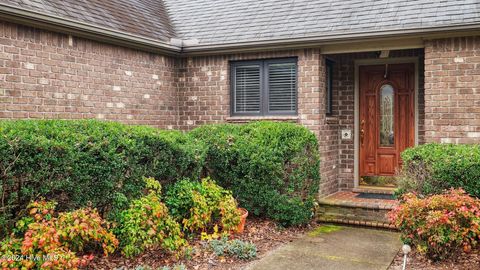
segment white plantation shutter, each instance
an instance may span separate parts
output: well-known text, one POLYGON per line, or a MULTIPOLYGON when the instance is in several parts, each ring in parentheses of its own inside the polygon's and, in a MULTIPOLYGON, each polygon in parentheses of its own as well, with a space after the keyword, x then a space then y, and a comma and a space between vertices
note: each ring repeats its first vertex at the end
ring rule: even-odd
POLYGON ((277 59, 233 62, 231 66, 231 101, 232 107, 231 111, 233 115, 269 115, 296 114, 297 108, 297 60, 293 58, 287 59, 277 59))
POLYGON ((252 65, 248 66, 237 66, 235 69, 235 84, 234 105, 235 107, 234 112, 239 113, 259 113, 261 109, 261 90, 260 65, 252 65))
POLYGON ((268 96, 269 112, 289 112, 291 113, 296 111, 297 89, 296 91, 297 79, 297 69, 295 63, 276 63, 268 65, 268 96))

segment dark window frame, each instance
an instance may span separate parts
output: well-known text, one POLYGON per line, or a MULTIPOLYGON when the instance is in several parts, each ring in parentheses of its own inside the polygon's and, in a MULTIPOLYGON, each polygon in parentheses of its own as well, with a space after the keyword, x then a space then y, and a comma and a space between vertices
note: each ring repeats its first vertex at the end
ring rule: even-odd
POLYGON ((230 62, 230 112, 231 116, 294 116, 298 115, 298 57, 290 57, 288 58, 262 59, 251 60, 233 61, 230 62), (269 111, 269 75, 269 64, 280 64, 282 63, 287 63, 294 64, 296 73, 295 76, 295 111, 269 111), (235 112, 236 102, 235 98, 236 94, 235 84, 236 80, 236 67, 249 66, 252 65, 260 65, 260 112, 235 112))
POLYGON ((331 59, 326 59, 325 62, 325 67, 326 85, 325 83, 326 89, 326 108, 325 106, 326 114, 329 116, 333 114, 333 107, 332 109, 333 103, 333 73, 334 63, 331 59))

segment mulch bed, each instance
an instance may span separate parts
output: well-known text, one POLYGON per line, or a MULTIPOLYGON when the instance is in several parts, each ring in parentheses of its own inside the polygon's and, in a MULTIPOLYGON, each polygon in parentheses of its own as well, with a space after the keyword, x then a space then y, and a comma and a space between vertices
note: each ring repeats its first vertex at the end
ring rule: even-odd
MULTIPOLYGON (((219 257, 205 247, 199 239, 188 242, 195 249, 190 259, 184 259, 176 260, 174 256, 170 256, 158 250, 149 251, 134 259, 127 260, 119 255, 114 255, 107 258, 97 258, 90 264, 89 269, 113 269, 117 268, 124 269, 135 269, 136 266, 149 266, 155 269, 160 268, 167 265, 184 264, 187 269, 201 270, 205 269, 220 270, 230 270, 240 269, 252 261, 243 261, 235 258, 227 257, 219 257)), ((290 242, 297 238, 307 230, 311 229, 313 224, 302 227, 286 228, 279 228, 274 222, 267 220, 255 218, 249 218, 246 223, 244 234, 235 235, 234 238, 254 243, 257 248, 257 259, 261 258, 267 253, 285 243, 290 242)))
MULTIPOLYGON (((457 256, 453 256, 449 259, 441 262, 433 262, 428 260, 428 259, 414 251, 411 252, 408 256, 406 269, 411 270, 471 270, 480 269, 480 249, 476 249, 467 254, 463 252, 457 256)), ((401 270, 403 263, 403 253, 400 251, 390 267, 389 266, 389 270, 401 270)))

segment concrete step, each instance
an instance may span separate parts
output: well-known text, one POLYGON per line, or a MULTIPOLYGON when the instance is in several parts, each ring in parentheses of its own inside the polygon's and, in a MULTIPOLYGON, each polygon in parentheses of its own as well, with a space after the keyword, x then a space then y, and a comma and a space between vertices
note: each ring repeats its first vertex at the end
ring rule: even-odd
POLYGON ((394 226, 389 223, 387 216, 388 212, 394 208, 398 203, 396 200, 380 199, 375 198, 376 196, 372 194, 363 194, 365 198, 357 197, 361 193, 345 191, 341 191, 324 198, 319 201, 319 207, 317 215, 317 219, 322 222, 346 224, 372 227, 376 227, 394 229, 394 226))

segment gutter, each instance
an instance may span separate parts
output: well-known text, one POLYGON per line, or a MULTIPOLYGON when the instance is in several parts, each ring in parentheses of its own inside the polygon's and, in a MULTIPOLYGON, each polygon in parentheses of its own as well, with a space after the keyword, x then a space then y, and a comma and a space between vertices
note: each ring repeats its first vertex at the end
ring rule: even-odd
POLYGON ((171 55, 175 55, 181 53, 181 47, 157 40, 136 35, 129 33, 78 21, 53 15, 49 15, 21 8, 1 3, 0 4, 0 19, 4 19, 9 22, 13 22, 38 28, 40 28, 82 37, 94 40, 107 42, 116 45, 121 45, 129 47, 154 52, 162 53, 171 55))

